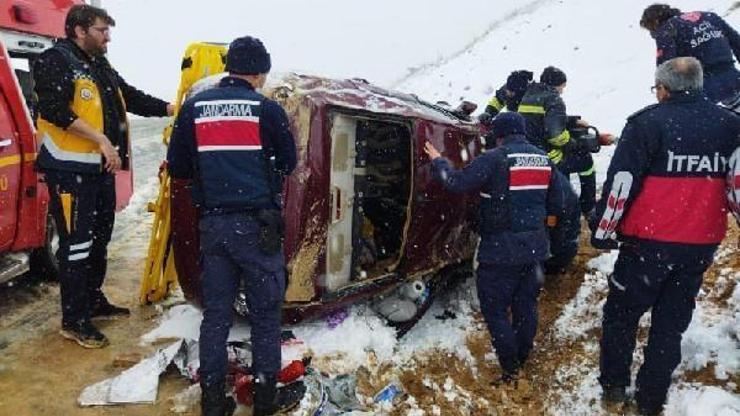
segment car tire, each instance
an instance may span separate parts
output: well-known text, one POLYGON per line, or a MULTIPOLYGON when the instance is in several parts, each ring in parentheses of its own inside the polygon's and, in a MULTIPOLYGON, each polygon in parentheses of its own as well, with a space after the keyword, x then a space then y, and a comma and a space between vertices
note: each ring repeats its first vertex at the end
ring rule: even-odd
POLYGON ((59 272, 59 263, 56 255, 59 249, 59 234, 54 220, 51 215, 47 215, 46 225, 45 242, 43 247, 37 249, 32 252, 30 268, 33 275, 48 280, 58 280, 59 272))

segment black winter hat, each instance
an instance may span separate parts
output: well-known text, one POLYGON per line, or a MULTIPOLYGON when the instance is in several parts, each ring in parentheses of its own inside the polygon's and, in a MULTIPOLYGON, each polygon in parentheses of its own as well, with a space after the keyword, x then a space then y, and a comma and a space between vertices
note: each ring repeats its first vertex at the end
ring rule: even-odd
POLYGON ((501 112, 491 121, 491 129, 490 133, 494 138, 498 138, 514 134, 526 134, 526 125, 524 117, 520 114, 516 112, 501 112))
POLYGON ((540 82, 553 87, 556 87, 566 83, 567 79, 565 73, 561 70, 553 66, 549 66, 545 68, 540 77, 540 82))
POLYGON ((525 92, 529 84, 533 79, 534 74, 532 72, 524 70, 519 70, 513 72, 508 76, 506 84, 506 89, 516 94, 525 92))
POLYGON ((263 44, 259 39, 250 36, 246 36, 235 39, 231 43, 228 49, 225 68, 227 72, 243 75, 256 75, 270 72, 271 66, 271 59, 269 54, 263 44))

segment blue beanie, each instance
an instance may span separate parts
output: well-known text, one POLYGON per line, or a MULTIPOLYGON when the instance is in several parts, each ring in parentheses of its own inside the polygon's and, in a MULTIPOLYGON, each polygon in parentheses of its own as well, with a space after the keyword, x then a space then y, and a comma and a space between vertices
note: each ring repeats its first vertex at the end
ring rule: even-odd
POLYGON ((516 94, 520 94, 526 91, 530 81, 532 81, 534 75, 532 72, 524 70, 520 70, 512 72, 508 77, 506 84, 506 89, 516 94))
POLYGON ((520 114, 516 112, 501 112, 491 121, 491 135, 495 138, 503 137, 515 134, 519 134, 523 135, 526 134, 526 125, 524 117, 520 114))
POLYGON ((249 36, 245 36, 232 41, 228 49, 225 68, 227 72, 243 75, 252 75, 265 74, 269 72, 271 68, 271 59, 269 54, 263 44, 259 39, 249 36))

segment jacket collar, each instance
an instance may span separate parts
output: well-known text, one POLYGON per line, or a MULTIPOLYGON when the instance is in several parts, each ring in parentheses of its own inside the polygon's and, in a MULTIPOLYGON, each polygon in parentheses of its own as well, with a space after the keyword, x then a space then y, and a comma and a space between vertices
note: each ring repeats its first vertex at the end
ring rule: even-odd
POLYGON ((95 57, 90 55, 77 45, 74 41, 70 39, 65 38, 58 41, 57 43, 66 48, 70 50, 76 56, 84 61, 93 63, 98 62, 103 62, 104 57, 95 57))
POLYGON ((689 102, 693 102, 703 100, 709 100, 702 89, 698 91, 671 91, 670 97, 665 101, 666 103, 689 102))
POLYGON ((502 144, 503 145, 508 145, 518 143, 526 143, 526 136, 522 134, 511 134, 509 135, 504 137, 502 144))
POLYGON ((243 79, 235 77, 229 76, 225 76, 227 77, 222 78, 219 83, 219 87, 240 87, 247 88, 251 90, 255 90, 255 88, 247 81, 243 79))

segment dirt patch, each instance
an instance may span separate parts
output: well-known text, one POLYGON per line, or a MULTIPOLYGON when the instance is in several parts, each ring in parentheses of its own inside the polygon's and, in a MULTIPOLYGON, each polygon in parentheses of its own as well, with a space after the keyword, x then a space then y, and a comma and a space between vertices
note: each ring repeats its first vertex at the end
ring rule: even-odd
MULTIPOLYGON (((156 326, 153 317, 160 315, 154 306, 138 307, 136 298, 139 273, 143 259, 138 256, 113 260, 105 289, 113 301, 132 308, 134 314, 129 318, 100 323, 101 329, 112 341, 111 347, 101 350, 84 350, 59 336, 59 310, 58 287, 54 282, 38 282, 0 290, 0 392, 0 414, 25 416, 38 414, 98 416, 121 415, 171 415, 171 404, 168 399, 188 387, 189 383, 173 371, 161 377, 157 404, 83 409, 77 406, 76 399, 84 387, 117 374, 133 360, 125 357, 148 356, 154 348, 138 346, 139 336, 156 326)), ((540 328, 533 353, 524 369, 522 378, 517 385, 504 387, 490 385, 500 374, 498 363, 492 358, 490 338, 479 314, 476 318, 478 330, 471 330, 466 342, 473 359, 468 362, 452 354, 435 351, 422 354, 399 368, 390 363, 377 363, 371 355, 368 365, 357 372, 359 393, 368 399, 397 377, 412 400, 399 403, 389 414, 405 415, 414 407, 425 410, 427 415, 539 415, 548 411, 548 400, 558 400, 557 392, 575 392, 579 378, 578 373, 564 375, 558 371, 564 368, 579 368, 580 373, 598 371, 598 352, 588 348, 600 335, 599 328, 589 331, 580 341, 568 342, 555 338, 551 328, 565 307, 578 291, 583 281, 588 260, 600 254, 584 242, 572 267, 562 277, 546 280, 540 299, 540 328)), ((727 267, 733 274, 740 270, 740 257, 735 243, 740 234, 734 225, 716 263, 707 274, 704 288, 708 299, 724 308, 737 281, 727 277, 727 267), (716 290, 724 281, 729 282, 720 290, 716 290)), ((740 378, 734 374, 728 381, 714 378, 714 368, 710 366, 700 371, 686 373, 681 380, 725 387, 730 380, 740 387, 740 378)), ((647 329, 641 328, 638 338, 644 340, 647 329)), ((198 415, 196 409, 184 415, 198 415)))

